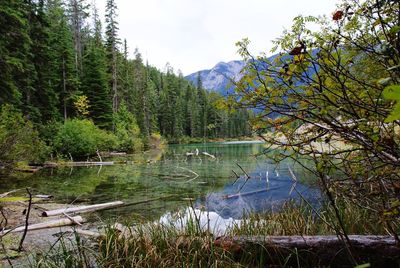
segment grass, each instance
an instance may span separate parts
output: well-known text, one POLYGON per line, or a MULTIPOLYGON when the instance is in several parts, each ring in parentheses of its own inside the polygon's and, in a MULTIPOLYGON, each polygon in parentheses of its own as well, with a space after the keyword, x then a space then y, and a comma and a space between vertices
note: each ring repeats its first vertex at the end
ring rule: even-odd
MULTIPOLYGON (((105 230, 105 235, 93 245, 76 235, 67 243, 61 238, 59 245, 45 254, 37 255, 32 267, 183 267, 265 267, 269 257, 260 247, 249 250, 238 255, 234 245, 226 247, 217 246, 215 242, 216 237, 209 231, 201 229, 197 219, 193 218, 183 229, 157 223, 140 224, 130 228, 128 233, 121 233, 110 225, 105 230)), ((336 234, 330 226, 336 225, 332 210, 328 207, 322 209, 317 213, 312 209, 304 205, 299 206, 292 203, 287 203, 280 212, 275 212, 251 215, 239 225, 234 226, 227 231, 226 236, 247 235, 321 235, 336 234)), ((366 210, 346 202, 339 202, 338 206, 348 234, 387 234, 384 225, 370 213, 366 210)), ((298 258, 301 254, 295 250, 288 255, 282 256, 277 262, 279 266, 297 266, 305 261, 298 258)), ((313 264, 313 258, 309 258, 306 263, 319 266, 318 262, 313 264)))

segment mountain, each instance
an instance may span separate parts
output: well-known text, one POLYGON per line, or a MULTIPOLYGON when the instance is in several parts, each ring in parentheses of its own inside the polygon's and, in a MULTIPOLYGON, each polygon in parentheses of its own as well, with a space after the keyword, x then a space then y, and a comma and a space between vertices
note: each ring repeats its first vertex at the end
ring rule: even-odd
MULTIPOLYGON (((198 74, 200 74, 201 79, 203 88, 211 91, 215 91, 225 96, 229 94, 234 92, 234 88, 230 80, 238 81, 244 75, 240 72, 246 65, 245 61, 240 60, 236 60, 225 63, 226 62, 220 62, 211 69, 207 70, 203 70, 189 75, 184 78, 190 81, 197 86, 198 74)), ((256 66, 261 70, 267 68, 267 62, 273 62, 278 55, 278 53, 269 57, 266 62, 256 60, 256 66)))
POLYGON ((233 92, 233 87, 230 82, 231 80, 238 81, 243 75, 239 72, 245 67, 245 62, 237 60, 224 63, 226 62, 221 62, 216 65, 211 69, 207 70, 203 70, 189 75, 184 78, 190 81, 195 85, 197 85, 198 75, 200 74, 201 79, 203 88, 214 91, 218 92, 223 95, 226 95, 233 92))

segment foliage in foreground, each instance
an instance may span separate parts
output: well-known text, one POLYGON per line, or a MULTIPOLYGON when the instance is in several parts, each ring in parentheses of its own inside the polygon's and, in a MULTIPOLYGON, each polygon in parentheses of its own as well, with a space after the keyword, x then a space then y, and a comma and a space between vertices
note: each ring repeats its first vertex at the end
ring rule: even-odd
MULTIPOLYGON (((399 194, 400 172, 400 122, 395 115, 400 109, 393 103, 399 99, 396 92, 387 92, 396 89, 400 81, 400 22, 397 17, 400 12, 400 1, 373 1, 342 0, 332 17, 296 17, 292 28, 275 41, 276 50, 282 51, 275 57, 269 58, 265 55, 253 56, 247 48, 249 41, 245 40, 238 43, 239 51, 247 62, 242 79, 237 83, 235 99, 240 101, 235 104, 239 107, 257 108, 260 112, 253 122, 253 128, 261 133, 269 132, 273 134, 264 136, 276 157, 277 162, 288 157, 301 164, 306 159, 312 158, 313 166, 308 168, 319 180, 332 205, 336 196, 351 200, 360 206, 367 208, 380 219, 378 223, 384 225, 396 237, 400 234, 393 226, 399 224, 400 204, 399 194), (320 26, 316 31, 310 30, 312 24, 320 26)), ((342 215, 336 209, 337 232, 342 233, 346 230, 341 222, 342 215)))
MULTIPOLYGON (((35 267, 89 267, 90 265, 98 267, 247 267, 265 267, 266 263, 270 261, 268 257, 260 248, 238 255, 234 247, 217 247, 214 242, 216 238, 210 231, 201 227, 196 216, 181 229, 168 225, 163 225, 155 223, 143 224, 133 227, 124 236, 112 227, 108 227, 104 237, 100 239, 95 249, 73 236, 73 247, 68 249, 64 244, 47 253, 37 256, 35 267)), ((324 235, 335 234, 335 229, 326 224, 331 222, 335 217, 334 211, 329 206, 318 211, 306 206, 298 206, 288 202, 280 212, 252 215, 245 220, 239 225, 234 226, 226 232, 227 237, 238 235, 324 235)), ((339 206, 343 215, 343 220, 349 234, 385 234, 388 232, 380 225, 374 224, 378 219, 366 209, 361 208, 354 204, 348 204, 340 202, 339 206)), ((290 267, 294 263, 296 267, 298 254, 294 254, 287 258, 278 259, 277 265, 290 267)), ((315 267, 319 265, 316 259, 310 258, 301 260, 301 262, 315 267)))
POLYGON ((9 164, 13 164, 16 160, 29 162, 34 161, 43 161, 49 148, 39 138, 38 132, 34 129, 32 124, 28 120, 24 119, 21 113, 15 110, 13 106, 9 105, 5 105, 1 108, 0 115, 0 163, 9 164))

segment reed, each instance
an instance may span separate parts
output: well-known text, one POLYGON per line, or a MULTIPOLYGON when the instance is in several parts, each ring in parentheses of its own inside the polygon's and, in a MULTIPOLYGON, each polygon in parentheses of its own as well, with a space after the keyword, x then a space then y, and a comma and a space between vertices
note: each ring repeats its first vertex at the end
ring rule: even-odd
MULTIPOLYGON (((264 267, 270 258, 269 253, 260 248, 247 249, 247 251, 238 255, 234 247, 226 248, 214 245, 216 237, 208 230, 202 229, 197 218, 192 216, 183 228, 157 223, 147 223, 136 225, 123 234, 111 225, 105 228, 105 235, 97 242, 95 247, 89 246, 76 234, 74 240, 67 245, 64 240, 60 240, 62 246, 54 247, 51 252, 36 256, 35 262, 32 267, 173 267, 264 267)), ((318 212, 304 204, 297 204, 289 202, 284 205, 280 211, 249 215, 244 221, 227 230, 226 236, 249 235, 323 235, 335 234, 335 218, 333 210, 328 206, 320 208, 318 212)), ((361 208, 346 201, 340 201, 337 205, 345 223, 346 231, 350 234, 388 234, 385 228, 367 209, 361 208)), ((279 266, 285 267, 296 266, 301 263, 316 267, 320 265, 314 262, 312 255, 306 261, 298 256, 305 256, 295 250, 287 256, 283 256, 278 261, 279 266)))

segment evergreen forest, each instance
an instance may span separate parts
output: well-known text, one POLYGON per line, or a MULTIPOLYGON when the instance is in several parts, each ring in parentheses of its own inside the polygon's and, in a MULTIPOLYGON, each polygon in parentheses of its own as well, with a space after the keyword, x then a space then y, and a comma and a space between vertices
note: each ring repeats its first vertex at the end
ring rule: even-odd
POLYGON ((251 134, 247 122, 251 114, 243 109, 232 112, 220 109, 223 96, 202 88, 200 77, 196 86, 185 80, 181 72, 177 71, 167 64, 163 72, 143 60, 142 56, 138 49, 128 48, 126 40, 119 36, 118 11, 115 0, 107 0, 104 26, 95 5, 89 5, 86 0, 17 0, 0 2, 0 100, 1 111, 0 130, 0 162, 8 163, 16 160, 37 161, 53 154, 86 157, 95 154, 96 150, 136 151, 149 148, 152 140, 163 138, 172 143, 192 141, 204 141, 211 138, 238 137, 251 134))

